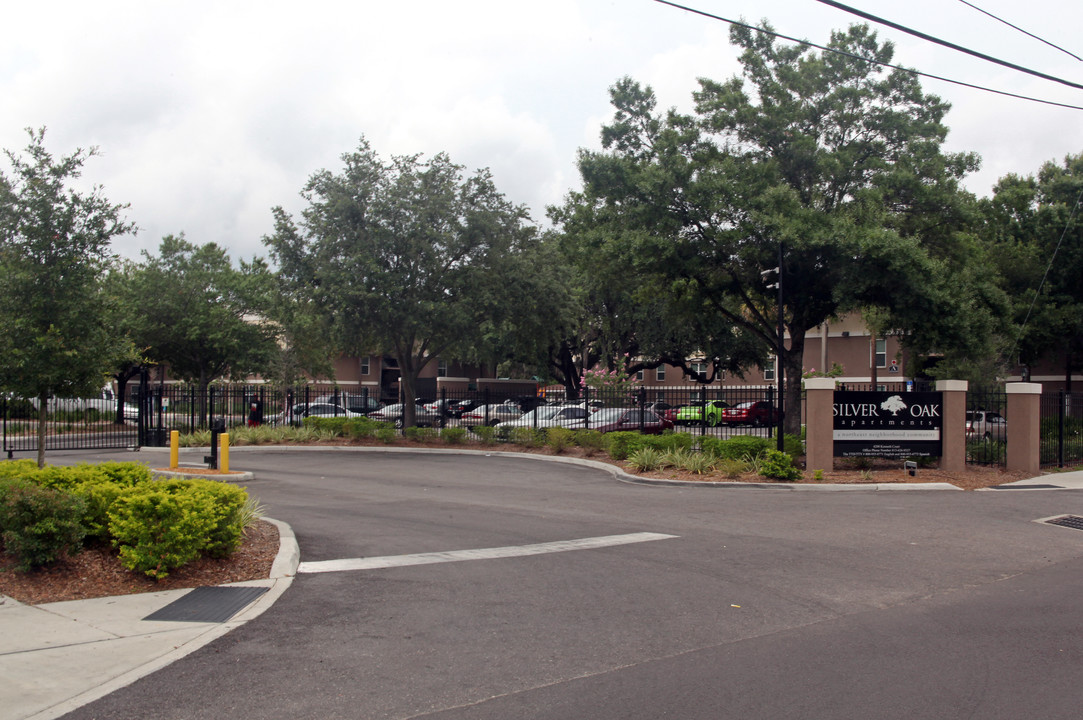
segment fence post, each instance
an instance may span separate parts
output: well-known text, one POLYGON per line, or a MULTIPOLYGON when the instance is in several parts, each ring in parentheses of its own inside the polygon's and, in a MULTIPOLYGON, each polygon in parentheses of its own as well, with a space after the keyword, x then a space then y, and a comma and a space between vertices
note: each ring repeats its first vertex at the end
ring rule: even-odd
POLYGON ((1006 466, 1009 471, 1023 471, 1037 475, 1040 470, 1040 399, 1042 387, 1039 383, 1006 383, 1007 400, 1006 417, 1008 424, 1007 431, 1006 466))
POLYGON ((835 383, 834 378, 810 378, 805 380, 806 396, 806 469, 811 471, 820 470, 829 471, 833 470, 833 445, 834 417, 833 406, 835 383))
POLYGON ((966 414, 968 381, 945 380, 936 382, 936 390, 942 393, 943 405, 943 412, 941 434, 942 455, 940 461, 940 469, 953 472, 966 470, 966 414))

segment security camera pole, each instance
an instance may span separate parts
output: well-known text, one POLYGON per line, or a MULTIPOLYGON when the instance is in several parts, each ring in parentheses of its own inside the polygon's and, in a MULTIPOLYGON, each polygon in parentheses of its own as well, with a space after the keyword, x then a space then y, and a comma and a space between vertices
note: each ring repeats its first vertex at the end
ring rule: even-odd
POLYGON ((761 272, 761 276, 766 276, 771 273, 775 273, 776 277, 775 283, 766 285, 767 289, 777 289, 777 340, 775 364, 777 386, 775 407, 777 407, 776 446, 779 451, 784 451, 784 430, 783 409, 784 387, 784 365, 783 360, 784 344, 783 288, 781 275, 784 253, 784 245, 780 241, 778 257, 778 266, 761 272))

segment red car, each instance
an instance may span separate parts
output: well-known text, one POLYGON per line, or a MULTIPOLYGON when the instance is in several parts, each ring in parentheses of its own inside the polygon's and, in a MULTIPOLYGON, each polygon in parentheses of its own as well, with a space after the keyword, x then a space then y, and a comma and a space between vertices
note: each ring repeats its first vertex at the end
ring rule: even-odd
POLYGON ((660 434, 665 430, 674 428, 673 422, 662 417, 650 410, 641 410, 634 408, 601 408, 592 414, 589 418, 587 426, 592 430, 597 430, 601 432, 624 431, 640 431, 646 434, 660 434))
POLYGON ((783 414, 770 403, 765 401, 754 401, 741 403, 733 407, 721 409, 720 424, 745 424, 759 426, 777 424, 783 414))

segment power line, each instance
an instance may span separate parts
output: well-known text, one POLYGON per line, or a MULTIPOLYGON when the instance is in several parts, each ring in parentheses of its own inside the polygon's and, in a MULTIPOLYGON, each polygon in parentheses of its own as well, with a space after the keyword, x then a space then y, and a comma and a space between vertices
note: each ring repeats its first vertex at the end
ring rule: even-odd
POLYGON ((959 1, 975 10, 1024 34, 1068 55, 1076 60, 1083 61, 1082 58, 1067 50, 1051 42, 1029 32, 965 0, 959 0, 959 1))
POLYGON ((972 50, 927 34, 863 11, 833 0, 816 0, 819 2, 869 20, 901 31, 914 36, 988 61, 1038 77, 1056 82, 1079 89, 1083 89, 1083 84, 1077 83, 1040 72, 972 50))
POLYGON ((848 57, 865 62, 956 85, 1013 98, 1054 106, 1083 111, 1083 106, 1051 101, 995 89, 952 79, 876 60, 786 35, 742 22, 726 18, 666 0, 653 0, 654 2, 712 19, 799 44, 848 57))

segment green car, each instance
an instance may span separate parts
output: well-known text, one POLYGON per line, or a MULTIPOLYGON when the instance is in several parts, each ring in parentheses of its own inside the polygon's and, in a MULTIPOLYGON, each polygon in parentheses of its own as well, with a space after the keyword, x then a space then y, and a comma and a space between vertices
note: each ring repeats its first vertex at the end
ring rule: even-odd
POLYGON ((719 424, 723 409, 729 407, 729 403, 719 400, 711 400, 703 404, 687 405, 679 408, 674 417, 675 424, 702 424, 705 417, 707 425, 714 426, 719 424))

